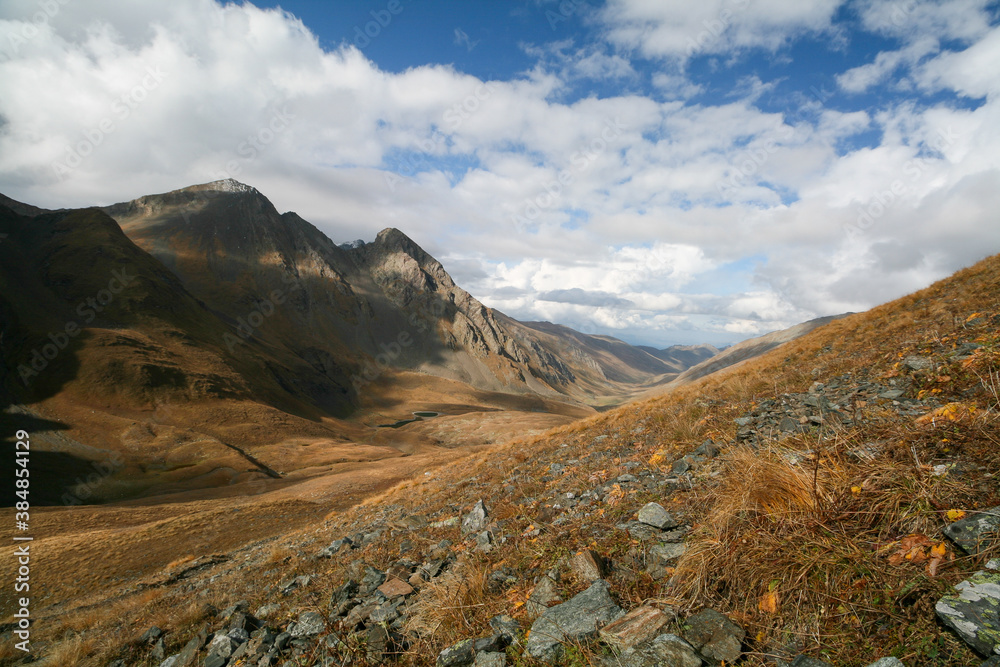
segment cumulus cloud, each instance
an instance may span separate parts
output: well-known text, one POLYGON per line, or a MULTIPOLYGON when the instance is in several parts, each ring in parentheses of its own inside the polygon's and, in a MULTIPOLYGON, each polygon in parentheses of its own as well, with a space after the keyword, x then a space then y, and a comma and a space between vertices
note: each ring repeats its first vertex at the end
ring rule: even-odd
POLYGON ((844 92, 864 92, 898 77, 914 90, 943 94, 933 105, 900 93, 873 109, 817 106, 793 117, 763 107, 759 100, 774 92, 774 81, 750 76, 729 97, 708 101, 703 86, 684 72, 692 40, 700 53, 735 57, 752 49, 771 52, 805 34, 837 40, 839 1, 713 0, 697 3, 612 0, 593 17, 606 39, 584 44, 565 41, 528 48, 536 65, 504 79, 483 80, 446 65, 422 65, 397 73, 383 71, 352 45, 326 50, 302 22, 285 12, 204 0, 132 4, 73 0, 35 26, 33 1, 12 0, 0 6, 0 192, 24 201, 51 207, 103 204, 229 176, 256 186, 282 210, 295 210, 338 241, 371 237, 383 227, 398 226, 437 257, 475 296, 515 317, 552 321, 655 345, 702 342, 727 343, 822 315, 866 308, 924 285, 1000 247, 1000 227, 988 224, 1000 204, 1000 109, 994 64, 1000 59, 1000 31, 990 23, 986 2, 912 3, 869 1, 857 5, 858 21, 899 44, 837 79, 844 92), (583 80, 619 85, 623 93, 569 94, 583 80), (656 59, 648 95, 640 87, 639 57, 656 59), (853 146, 851 138, 875 133, 879 139, 853 146), (898 17, 894 7, 913 7, 898 17))

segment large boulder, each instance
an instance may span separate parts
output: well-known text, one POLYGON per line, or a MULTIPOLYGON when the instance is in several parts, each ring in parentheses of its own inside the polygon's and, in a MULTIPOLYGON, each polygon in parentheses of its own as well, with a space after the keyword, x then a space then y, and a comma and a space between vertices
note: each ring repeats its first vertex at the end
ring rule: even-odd
POLYGON ((562 653, 564 643, 573 643, 587 640, 596 636, 600 627, 621 617, 624 613, 611 596, 608 583, 603 580, 598 580, 587 589, 566 602, 547 609, 532 625, 526 647, 526 652, 533 658, 546 663, 551 663, 557 660, 562 653))
POLYGON ((1000 573, 981 571, 955 586, 957 594, 944 596, 936 604, 935 609, 940 619, 951 628, 975 650, 985 656, 991 656, 1000 645, 1000 573))

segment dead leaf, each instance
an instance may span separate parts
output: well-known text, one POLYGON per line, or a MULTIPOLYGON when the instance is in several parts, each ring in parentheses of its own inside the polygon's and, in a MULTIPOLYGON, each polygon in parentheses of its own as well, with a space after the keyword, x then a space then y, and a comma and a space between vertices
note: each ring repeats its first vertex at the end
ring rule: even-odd
POLYGON ((765 613, 772 614, 777 613, 778 607, 778 597, 776 592, 772 591, 767 593, 760 598, 758 605, 759 610, 765 613))

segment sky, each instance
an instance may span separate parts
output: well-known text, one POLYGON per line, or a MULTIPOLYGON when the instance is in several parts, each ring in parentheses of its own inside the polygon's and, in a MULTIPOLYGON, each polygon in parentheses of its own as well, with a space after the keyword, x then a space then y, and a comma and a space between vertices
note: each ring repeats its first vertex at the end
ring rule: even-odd
POLYGON ((488 305, 521 320, 545 320, 645 345, 727 344, 823 315, 864 310, 928 285, 1000 249, 1000 5, 982 0, 483 0, 381 0, 224 4, 210 0, 4 0, 0 5, 0 193, 47 208, 102 205, 229 177, 256 187, 282 211, 294 210, 336 241, 372 240, 380 229, 396 226, 440 260, 458 284, 488 305))

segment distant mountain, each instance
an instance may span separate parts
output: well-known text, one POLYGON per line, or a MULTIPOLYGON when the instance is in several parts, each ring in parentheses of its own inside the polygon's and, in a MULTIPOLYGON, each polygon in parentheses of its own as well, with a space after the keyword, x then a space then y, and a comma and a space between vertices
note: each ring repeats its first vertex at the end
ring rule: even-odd
POLYGON ((699 345, 677 345, 662 349, 645 346, 638 346, 638 349, 642 350, 664 362, 673 372, 679 373, 712 357, 720 352, 719 348, 709 344, 699 345))
POLYGON ((279 214, 264 196, 250 187, 229 179, 106 207, 130 238, 173 271, 188 290, 233 324, 227 343, 250 332, 256 340, 349 379, 356 390, 387 367, 412 370, 463 382, 479 389, 567 397, 587 403, 601 396, 626 394, 631 384, 648 382, 663 374, 680 372, 617 340, 611 354, 609 344, 562 327, 546 329, 523 325, 487 307, 455 284, 442 265, 399 230, 384 229, 371 244, 358 241, 337 245, 294 213, 279 214), (276 306, 257 327, 249 318, 270 308, 266 295, 286 296, 289 304, 276 306), (615 354, 630 356, 630 361, 612 360, 615 354))
POLYGON ((761 355, 785 343, 796 339, 828 323, 852 313, 846 313, 840 315, 821 317, 785 329, 742 341, 727 348, 715 355, 687 369, 671 382, 671 386, 688 383, 705 376, 741 362, 761 355))
MULTIPOLYGON (((372 241, 338 245, 294 212, 281 213, 255 188, 227 179, 99 208, 47 211, 0 196, 0 384, 5 434, 30 425, 45 436, 47 450, 34 461, 43 481, 35 487, 44 503, 66 502, 59 489, 79 488, 78 475, 95 461, 116 461, 116 475, 93 497, 126 498, 150 489, 191 490, 226 486, 316 464, 314 450, 301 449, 301 439, 325 443, 322 447, 378 445, 377 457, 406 455, 431 442, 416 434, 388 438, 376 427, 430 406, 456 421, 440 420, 439 432, 468 433, 465 425, 486 419, 461 416, 502 411, 552 415, 549 424, 564 423, 674 379, 684 363, 680 357, 664 360, 613 338, 584 334, 550 323, 521 323, 487 307, 453 282, 443 266, 398 229, 385 229, 372 241)), ((344 461, 330 449, 319 461, 344 461)), ((483 439, 499 437, 485 424, 483 439)))

